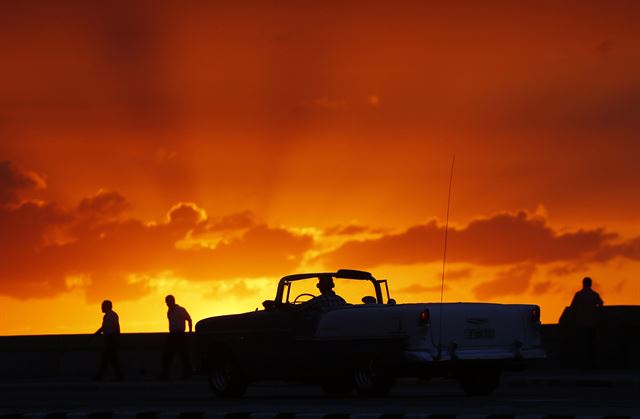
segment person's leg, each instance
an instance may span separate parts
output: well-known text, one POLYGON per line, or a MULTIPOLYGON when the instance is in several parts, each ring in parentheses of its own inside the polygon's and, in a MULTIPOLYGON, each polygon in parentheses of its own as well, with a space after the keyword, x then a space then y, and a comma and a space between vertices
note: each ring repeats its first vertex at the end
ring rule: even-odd
POLYGON ((169 334, 165 343, 162 360, 163 365, 162 366, 162 372, 160 378, 164 379, 168 378, 170 368, 175 351, 175 340, 173 335, 169 334))
POLYGON ((110 354, 110 360, 116 376, 116 380, 122 380, 124 377, 121 368, 119 360, 119 336, 116 335, 112 337, 111 349, 110 354))
POLYGON ((598 365, 597 340, 596 331, 595 327, 587 329, 587 335, 588 361, 587 365, 589 369, 596 369, 598 365))
POLYGON ((106 340, 103 344, 100 357, 100 361, 98 370, 96 374, 95 379, 99 381, 103 379, 107 364, 109 355, 108 352, 108 348, 106 340))
POLYGON ((190 360, 188 340, 188 336, 186 333, 180 335, 179 346, 179 352, 181 359, 183 371, 183 378, 190 378, 192 374, 192 368, 190 360))

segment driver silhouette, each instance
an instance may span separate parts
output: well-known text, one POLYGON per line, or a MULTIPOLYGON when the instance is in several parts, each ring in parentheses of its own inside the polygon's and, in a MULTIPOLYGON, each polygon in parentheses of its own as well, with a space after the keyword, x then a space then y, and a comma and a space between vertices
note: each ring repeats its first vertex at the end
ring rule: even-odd
POLYGON ((333 278, 329 275, 321 275, 318 279, 317 287, 320 291, 321 295, 317 296, 310 300, 303 303, 299 306, 299 310, 303 311, 324 310, 347 305, 346 301, 340 296, 333 291, 334 285, 333 278))

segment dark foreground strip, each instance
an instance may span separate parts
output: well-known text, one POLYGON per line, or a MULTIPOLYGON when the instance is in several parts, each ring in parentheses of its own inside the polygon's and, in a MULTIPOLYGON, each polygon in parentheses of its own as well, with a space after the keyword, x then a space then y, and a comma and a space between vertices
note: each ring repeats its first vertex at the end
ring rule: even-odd
MULTIPOLYGON (((116 419, 120 418, 137 419, 468 419, 471 415, 458 415, 418 413, 399 414, 379 413, 304 413, 282 412, 203 412, 199 411, 173 412, 142 411, 138 412, 128 411, 115 411, 85 412, 75 411, 73 412, 56 412, 0 413, 0 419, 116 419)), ((472 415, 473 419, 581 419, 587 417, 581 416, 537 415, 472 415)), ((640 416, 588 416, 588 419, 640 419, 640 416)))

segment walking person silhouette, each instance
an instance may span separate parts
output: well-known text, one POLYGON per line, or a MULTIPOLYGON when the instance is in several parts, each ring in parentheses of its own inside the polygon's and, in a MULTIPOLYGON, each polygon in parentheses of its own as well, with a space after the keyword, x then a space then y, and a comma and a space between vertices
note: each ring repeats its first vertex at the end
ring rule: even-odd
POLYGON ((183 374, 183 378, 190 378, 192 374, 192 370, 189 353, 188 340, 188 335, 185 330, 185 323, 188 323, 188 331, 192 333, 192 320, 189 314, 185 308, 176 304, 174 295, 167 295, 165 301, 168 308, 167 314, 169 325, 169 335, 166 341, 163 353, 163 364, 160 379, 167 379, 169 375, 169 370, 175 354, 178 353, 182 362, 183 374))
POLYGON ((101 305, 101 309, 104 314, 101 327, 93 335, 103 335, 103 342, 100 365, 95 379, 99 381, 103 379, 108 364, 111 363, 116 376, 116 380, 120 381, 124 378, 120 367, 118 351, 119 350, 120 332, 119 318, 117 314, 113 309, 113 303, 109 300, 104 300, 101 305))

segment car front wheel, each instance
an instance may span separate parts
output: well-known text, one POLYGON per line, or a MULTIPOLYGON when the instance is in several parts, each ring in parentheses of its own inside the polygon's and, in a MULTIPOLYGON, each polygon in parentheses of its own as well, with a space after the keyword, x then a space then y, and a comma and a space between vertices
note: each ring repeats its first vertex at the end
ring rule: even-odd
POLYGON ((214 394, 219 398, 232 398, 241 397, 245 392, 248 386, 248 382, 238 365, 231 356, 222 356, 221 358, 214 361, 209 368, 208 379, 210 387, 214 394))
POLYGON ((384 365, 375 357, 366 357, 357 363, 353 371, 353 383, 356 391, 360 396, 371 397, 381 397, 387 394, 390 390, 394 382, 394 378, 388 368, 384 365))

